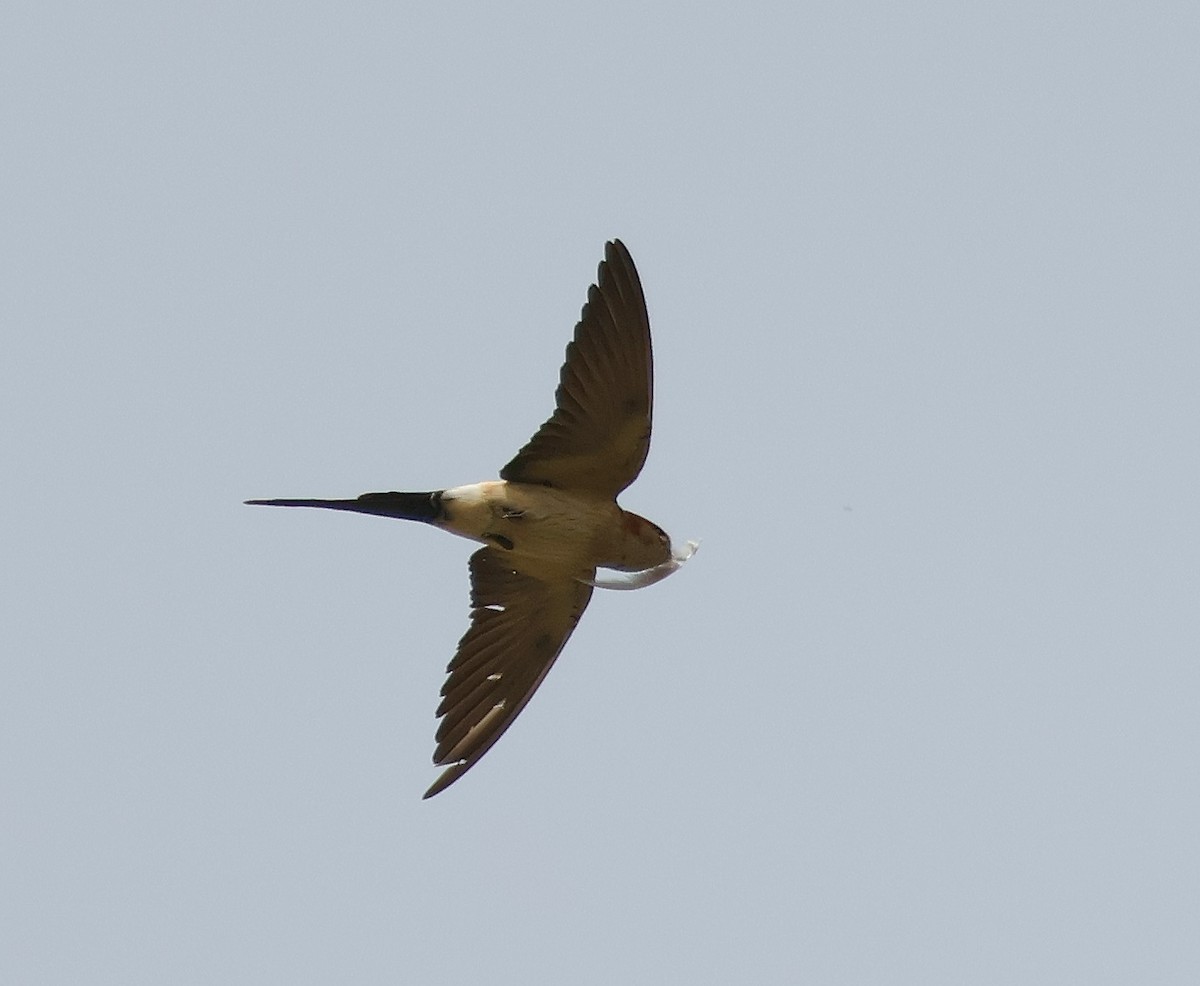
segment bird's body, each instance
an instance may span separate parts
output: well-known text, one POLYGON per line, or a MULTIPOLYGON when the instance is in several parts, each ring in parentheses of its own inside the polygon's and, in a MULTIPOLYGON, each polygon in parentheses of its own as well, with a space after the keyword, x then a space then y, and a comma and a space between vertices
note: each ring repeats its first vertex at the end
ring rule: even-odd
POLYGON ((646 520, 619 507, 613 499, 549 487, 499 480, 459 487, 443 491, 441 500, 444 516, 441 527, 472 540, 495 544, 511 554, 509 560, 524 571, 564 572, 576 576, 591 576, 597 566, 632 571, 644 570, 667 561, 671 547, 665 535, 646 520))
POLYGON ((673 555, 670 540, 658 526, 618 506, 616 497, 639 473, 649 447, 652 399, 652 356, 646 305, 632 260, 620 241, 610 242, 563 366, 555 413, 494 480, 429 492, 380 492, 344 500, 286 499, 246 501, 251 504, 318 507, 424 522, 485 545, 470 557, 472 624, 461 640, 442 691, 435 763, 449 767, 424 796, 437 794, 468 770, 507 729, 548 672, 590 599, 599 567, 627 572, 670 571, 686 556, 673 555))
POLYGON ((423 522, 471 540, 498 547, 508 554, 508 560, 524 572, 552 577, 564 576, 590 580, 597 567, 639 572, 663 563, 670 557, 670 543, 663 532, 646 519, 620 508, 614 500, 543 486, 496 480, 425 493, 373 493, 346 500, 312 499, 249 501, 252 505, 305 506, 364 513, 423 522))

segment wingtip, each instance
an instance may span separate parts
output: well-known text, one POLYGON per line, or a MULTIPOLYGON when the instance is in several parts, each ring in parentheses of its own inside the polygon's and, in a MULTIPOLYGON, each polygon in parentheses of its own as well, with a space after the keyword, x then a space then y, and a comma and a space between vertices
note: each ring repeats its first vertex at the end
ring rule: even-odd
POLYGON ((446 789, 465 773, 471 764, 470 761, 461 761, 453 764, 443 772, 424 794, 421 800, 427 800, 446 789))
POLYGON ((612 263, 619 257, 622 261, 629 262, 631 258, 628 249, 620 238, 614 237, 605 244, 605 260, 612 263))

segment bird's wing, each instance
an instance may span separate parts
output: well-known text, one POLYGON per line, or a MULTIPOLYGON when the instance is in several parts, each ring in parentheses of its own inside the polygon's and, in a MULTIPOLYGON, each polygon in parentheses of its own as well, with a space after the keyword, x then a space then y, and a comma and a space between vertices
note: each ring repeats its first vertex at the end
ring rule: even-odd
POLYGON ((514 570, 506 553, 487 546, 475 552, 470 558, 472 621, 448 667, 449 675, 442 689, 434 764, 448 767, 425 794, 425 799, 439 793, 468 771, 504 733, 536 691, 574 629, 590 599, 593 587, 573 578, 545 580, 514 570))
POLYGON ((500 473, 502 479, 615 496, 636 478, 646 459, 650 442, 652 410, 652 353, 649 321, 642 289, 631 255, 618 239, 606 244, 604 261, 599 264, 597 282, 590 290, 562 368, 554 413, 500 473))

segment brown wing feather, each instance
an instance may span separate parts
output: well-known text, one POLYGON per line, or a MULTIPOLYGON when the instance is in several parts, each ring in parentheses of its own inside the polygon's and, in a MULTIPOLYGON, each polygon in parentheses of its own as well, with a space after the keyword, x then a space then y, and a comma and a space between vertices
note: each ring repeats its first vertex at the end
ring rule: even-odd
POLYGON ((593 587, 572 579, 549 583, 515 570, 504 553, 487 546, 475 552, 470 558, 472 621, 448 667, 449 675, 443 687, 434 764, 449 767, 424 795, 425 799, 439 793, 468 771, 504 733, 536 691, 574 629, 590 599, 593 587))
POLYGON ((652 349, 649 323, 642 287, 631 256, 619 239, 606 244, 604 261, 599 265, 597 283, 591 287, 562 368, 553 415, 500 473, 504 480, 581 490, 614 497, 637 477, 649 452, 652 412, 652 349))

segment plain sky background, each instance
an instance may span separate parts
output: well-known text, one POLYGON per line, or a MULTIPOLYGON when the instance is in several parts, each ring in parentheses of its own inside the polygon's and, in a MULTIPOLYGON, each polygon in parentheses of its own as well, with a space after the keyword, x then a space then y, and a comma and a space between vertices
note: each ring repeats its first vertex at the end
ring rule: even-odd
POLYGON ((15 984, 469 983, 1193 984, 1200 980, 1200 7, 1193 3, 315 4, 6 3, 0 17, 0 436, 5 500, 0 508, 0 982, 15 984), (551 411, 558 367, 607 238, 629 244, 648 294, 656 349, 656 429, 647 468, 622 501, 703 550, 667 582, 635 593, 600 593, 535 701, 485 761, 451 791, 424 803, 442 670, 467 622, 467 543, 420 526, 351 515, 244 508, 242 499, 441 487, 491 478, 551 411))

